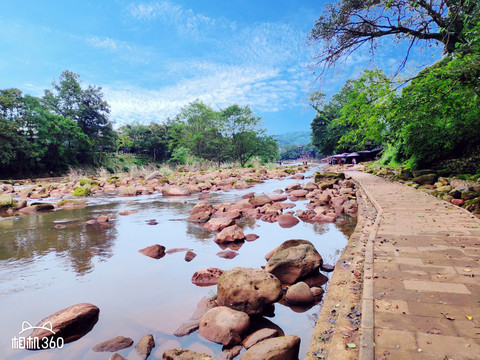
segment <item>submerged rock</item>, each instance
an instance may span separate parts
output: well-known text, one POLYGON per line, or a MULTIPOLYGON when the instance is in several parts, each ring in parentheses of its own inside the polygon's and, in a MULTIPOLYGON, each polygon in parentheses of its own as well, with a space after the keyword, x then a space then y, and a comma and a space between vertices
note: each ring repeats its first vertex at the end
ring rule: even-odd
POLYGON ((189 320, 182 324, 174 333, 175 336, 179 337, 187 335, 194 331, 198 329, 202 316, 211 309, 217 306, 216 300, 208 299, 207 297, 203 297, 197 305, 197 309, 196 310, 189 320))
POLYGON ((262 341, 271 338, 276 337, 279 335, 278 330, 269 328, 265 328, 258 330, 251 334, 243 340, 243 344, 246 349, 248 349, 253 346, 262 341))
POLYGON ((285 215, 280 215, 278 218, 278 222, 281 227, 285 228, 289 228, 294 226, 298 224, 300 222, 299 221, 295 216, 288 214, 283 214, 285 215))
POLYGON ((196 352, 191 350, 177 349, 171 349, 164 352, 162 358, 164 360, 215 360, 214 358, 206 354, 196 352))
POLYGON ((96 345, 91 349, 95 352, 114 352, 122 349, 127 348, 133 345, 133 340, 130 338, 125 337, 121 336, 117 336, 117 337, 107 340, 96 345))

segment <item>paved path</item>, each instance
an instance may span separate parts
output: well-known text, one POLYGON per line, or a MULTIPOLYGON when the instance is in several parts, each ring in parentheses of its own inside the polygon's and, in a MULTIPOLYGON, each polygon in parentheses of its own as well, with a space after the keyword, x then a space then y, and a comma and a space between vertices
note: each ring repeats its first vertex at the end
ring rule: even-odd
MULTIPOLYGON (((370 290, 373 313, 364 308, 366 334, 371 333, 374 345, 371 354, 363 359, 373 358, 373 351, 376 359, 411 359, 448 360, 480 359, 480 221, 461 209, 410 187, 369 174, 353 171, 347 173, 357 180, 379 211, 378 229, 372 238, 373 262, 372 270, 373 286, 370 290), (369 322, 373 331, 368 331, 369 322)), ((364 298, 369 296, 368 284, 372 285, 367 264, 366 271, 364 298)), ((369 354, 367 349, 363 354, 369 354)))

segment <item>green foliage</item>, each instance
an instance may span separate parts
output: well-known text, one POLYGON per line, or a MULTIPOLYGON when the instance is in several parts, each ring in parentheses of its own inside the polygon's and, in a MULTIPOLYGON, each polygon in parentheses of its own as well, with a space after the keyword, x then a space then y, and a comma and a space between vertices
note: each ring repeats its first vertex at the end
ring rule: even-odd
POLYGON ((90 195, 91 194, 91 190, 89 186, 81 186, 76 188, 75 187, 73 194, 71 195, 76 196, 81 196, 85 197, 90 195))
POLYGON ((179 147, 174 150, 170 159, 169 158, 169 163, 179 164, 182 165, 186 165, 188 161, 188 159, 191 155, 189 149, 185 147, 179 147))
POLYGON ((288 145, 281 149, 280 154, 280 159, 283 160, 292 160, 297 159, 303 154, 315 154, 315 149, 311 143, 308 143, 304 145, 288 145))
POLYGON ((298 145, 305 145, 311 143, 311 131, 292 131, 294 132, 289 132, 278 135, 275 135, 275 139, 276 139, 278 143, 280 148, 286 148, 287 146, 298 145))

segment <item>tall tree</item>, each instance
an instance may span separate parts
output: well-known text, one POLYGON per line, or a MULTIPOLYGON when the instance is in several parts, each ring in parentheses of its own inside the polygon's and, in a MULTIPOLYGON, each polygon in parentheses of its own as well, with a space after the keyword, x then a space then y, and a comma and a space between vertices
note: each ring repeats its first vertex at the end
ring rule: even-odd
POLYGON ((43 103, 54 113, 73 120, 78 124, 83 131, 91 140, 95 147, 113 147, 115 137, 109 117, 110 107, 107 102, 103 99, 103 94, 100 87, 90 85, 84 90, 79 81, 79 75, 67 70, 61 74, 58 82, 52 81, 53 90, 45 90, 45 94, 43 98, 43 103))
POLYGON ((403 64, 407 59, 410 49, 415 43, 421 40, 438 42, 443 45, 445 53, 453 53, 458 45, 467 43, 466 30, 471 28, 477 24, 480 18, 480 2, 476 0, 340 0, 332 4, 327 4, 324 13, 317 20, 308 38, 311 44, 319 44, 322 48, 315 58, 317 64, 327 67, 332 65, 343 56, 347 56, 366 44, 370 44, 372 50, 379 39, 386 37, 393 37, 397 39, 406 39, 410 41, 410 45, 405 55, 403 64))

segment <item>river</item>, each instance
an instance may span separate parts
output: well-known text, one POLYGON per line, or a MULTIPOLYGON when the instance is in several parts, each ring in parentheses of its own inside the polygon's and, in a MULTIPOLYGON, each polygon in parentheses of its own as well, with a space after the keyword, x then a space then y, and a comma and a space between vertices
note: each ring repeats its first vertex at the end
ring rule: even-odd
MULTIPOLYGON (((89 199, 87 208, 34 214, 0 219, 0 359, 107 359, 109 354, 92 352, 91 348, 96 344, 119 335, 130 337, 136 342, 145 334, 153 333, 156 343, 150 358, 160 358, 167 348, 181 347, 207 353, 218 358, 222 347, 200 338, 196 332, 179 339, 173 335, 175 329, 190 317, 201 297, 215 295, 217 286, 197 287, 190 282, 195 271, 210 267, 216 267, 226 270, 239 266, 258 268, 266 263, 264 255, 287 239, 304 239, 312 242, 326 263, 334 264, 340 255, 355 224, 355 218, 346 218, 336 224, 313 224, 302 222, 292 228, 282 229, 278 224, 244 218, 240 223, 245 232, 260 235, 256 241, 246 242, 238 248, 238 255, 233 259, 222 259, 215 254, 222 250, 213 240, 214 235, 198 225, 186 221, 189 211, 199 200, 199 194, 183 198, 166 198, 159 194, 129 198, 110 197, 89 199), (35 351, 12 349, 12 338, 19 335, 23 320, 35 325, 43 318, 61 309, 82 302, 92 303, 100 308, 100 317, 94 328, 82 338, 59 349, 35 351), (153 244, 162 244, 167 248, 191 248, 197 255, 190 263, 184 260, 185 252, 174 253, 157 260, 141 255, 138 250, 153 244), (102 214, 114 214, 117 218, 106 226, 99 225, 87 226, 84 222, 102 214), (118 216, 120 210, 135 210, 139 212, 128 216, 118 216), (159 224, 151 226, 146 223, 153 218, 159 224), (62 229, 54 229, 57 224, 67 225, 62 229)), ((275 316, 269 319, 287 334, 298 335, 301 339, 300 358, 304 358, 321 304, 317 304, 310 308, 293 308, 277 303, 275 307, 275 316)), ((272 194, 275 189, 282 189, 294 182, 312 181, 311 179, 301 180, 286 179, 266 181, 246 190, 212 193, 209 201, 214 203, 239 201, 246 192, 272 194)), ((133 358, 135 351, 133 347, 118 352, 123 356, 133 358)), ((297 201, 295 209, 305 209, 306 201, 297 201)))

